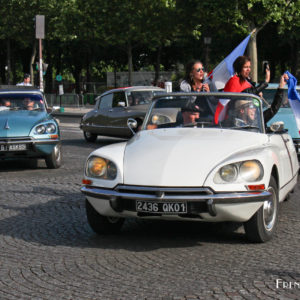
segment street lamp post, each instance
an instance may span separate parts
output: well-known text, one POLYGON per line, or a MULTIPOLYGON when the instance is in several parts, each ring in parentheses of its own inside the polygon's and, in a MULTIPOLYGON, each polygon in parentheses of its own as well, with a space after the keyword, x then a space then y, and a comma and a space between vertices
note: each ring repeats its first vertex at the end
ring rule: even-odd
POLYGON ((209 62, 209 45, 211 44, 212 38, 210 37, 204 37, 205 51, 205 62, 206 68, 208 68, 209 62))
POLYGON ((36 15, 36 39, 39 39, 39 73, 40 89, 43 93, 44 90, 43 85, 43 72, 42 53, 42 39, 44 39, 45 35, 45 16, 43 15, 36 15))

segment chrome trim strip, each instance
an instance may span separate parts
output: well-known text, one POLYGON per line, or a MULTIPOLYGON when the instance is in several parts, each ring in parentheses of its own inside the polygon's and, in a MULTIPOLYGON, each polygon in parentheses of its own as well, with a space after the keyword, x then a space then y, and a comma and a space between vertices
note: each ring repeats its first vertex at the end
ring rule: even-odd
POLYGON ((6 145, 15 144, 50 144, 57 143, 61 140, 57 139, 53 140, 52 139, 42 140, 36 140, 32 139, 30 140, 0 140, 0 144, 6 145))
MULTIPOLYGON (((81 188, 81 192, 85 195, 101 199, 114 200, 117 198, 129 199, 134 200, 157 201, 172 201, 181 202, 185 201, 196 202, 205 202, 208 200, 212 200, 213 204, 238 203, 263 202, 268 199, 271 195, 271 193, 267 191, 253 192, 222 193, 217 194, 199 195, 166 195, 164 194, 162 198, 161 195, 155 195, 131 193, 121 193, 115 190, 109 189, 97 188, 89 186, 85 186, 81 188)), ((177 190, 172 190, 175 192, 177 190)))

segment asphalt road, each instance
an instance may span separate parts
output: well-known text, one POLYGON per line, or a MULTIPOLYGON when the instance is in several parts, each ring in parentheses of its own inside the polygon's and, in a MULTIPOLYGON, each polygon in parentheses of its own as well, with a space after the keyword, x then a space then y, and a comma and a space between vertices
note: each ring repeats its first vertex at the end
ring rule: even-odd
POLYGON ((59 170, 47 170, 44 161, 39 161, 38 168, 32 169, 28 161, 0 162, 0 299, 67 299, 71 300, 112 299, 264 299, 300 299, 300 218, 299 186, 287 202, 281 204, 279 225, 275 239, 264 244, 252 244, 247 241, 241 227, 230 224, 206 224, 190 222, 181 223, 127 220, 121 235, 97 236, 88 225, 85 214, 84 197, 80 191, 84 163, 87 156, 92 150, 109 143, 121 141, 116 139, 101 138, 94 144, 85 142, 76 122, 62 118, 61 123, 63 142, 64 165, 59 170))

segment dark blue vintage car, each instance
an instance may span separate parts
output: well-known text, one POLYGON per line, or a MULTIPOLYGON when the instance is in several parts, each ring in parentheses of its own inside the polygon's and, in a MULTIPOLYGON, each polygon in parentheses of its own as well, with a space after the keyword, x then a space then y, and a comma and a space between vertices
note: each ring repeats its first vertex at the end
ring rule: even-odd
POLYGON ((47 106, 46 100, 42 92, 37 89, 28 87, 15 87, 7 89, 0 89, 0 159, 29 158, 36 160, 40 158, 45 159, 46 164, 48 169, 60 168, 62 161, 60 135, 59 125, 55 119, 51 116, 51 111, 47 106))

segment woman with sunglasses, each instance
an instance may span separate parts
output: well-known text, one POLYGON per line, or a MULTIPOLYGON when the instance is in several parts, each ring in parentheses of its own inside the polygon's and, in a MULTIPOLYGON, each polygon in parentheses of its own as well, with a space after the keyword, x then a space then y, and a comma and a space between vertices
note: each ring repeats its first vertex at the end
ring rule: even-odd
POLYGON ((202 63, 198 60, 194 60, 189 62, 186 66, 185 75, 183 80, 180 84, 180 91, 185 92, 201 92, 199 91, 209 92, 210 90, 208 83, 204 83, 205 71, 202 63))

